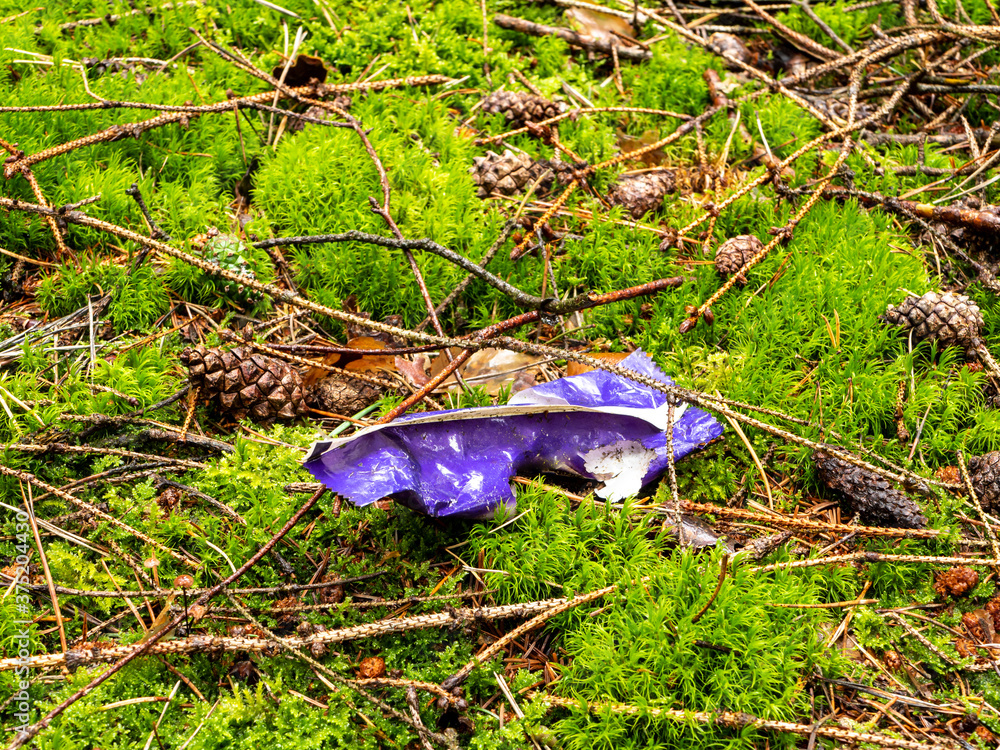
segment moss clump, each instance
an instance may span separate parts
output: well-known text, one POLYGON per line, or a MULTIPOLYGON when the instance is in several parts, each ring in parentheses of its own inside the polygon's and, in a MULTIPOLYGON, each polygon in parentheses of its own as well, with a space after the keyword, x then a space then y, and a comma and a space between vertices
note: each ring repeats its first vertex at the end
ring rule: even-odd
POLYGON ((38 299, 42 309, 53 315, 62 316, 87 306, 87 300, 106 294, 111 295, 106 317, 118 331, 148 328, 167 311, 169 302, 167 294, 160 279, 150 266, 144 265, 131 272, 129 266, 106 263, 92 257, 79 269, 67 264, 58 272, 44 279, 38 290, 38 299))

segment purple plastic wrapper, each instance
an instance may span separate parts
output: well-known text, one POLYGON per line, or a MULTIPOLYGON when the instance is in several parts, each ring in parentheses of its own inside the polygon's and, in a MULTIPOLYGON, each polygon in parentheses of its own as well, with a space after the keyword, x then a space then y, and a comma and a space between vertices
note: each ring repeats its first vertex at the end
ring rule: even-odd
MULTIPOLYGON (((369 427, 347 438, 319 441, 312 446, 303 464, 319 482, 361 507, 389 496, 415 510, 435 517, 490 518, 501 505, 514 512, 516 501, 509 482, 515 474, 562 471, 605 482, 596 494, 616 501, 632 495, 667 469, 667 395, 617 375, 598 370, 536 386, 516 394, 506 406, 465 409, 406 415, 388 424, 369 427)), ((673 436, 675 461, 722 435, 723 427, 708 413, 685 404, 675 407, 673 436)), ((672 385, 672 381, 639 349, 621 362, 621 366, 672 385)))

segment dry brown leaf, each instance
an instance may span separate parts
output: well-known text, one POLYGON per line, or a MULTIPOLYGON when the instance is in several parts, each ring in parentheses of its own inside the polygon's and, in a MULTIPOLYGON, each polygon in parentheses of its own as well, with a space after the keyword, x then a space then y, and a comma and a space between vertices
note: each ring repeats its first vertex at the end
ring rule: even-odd
MULTIPOLYGON (((483 386, 491 396, 497 396, 503 386, 510 385, 513 393, 535 385, 540 370, 537 365, 543 358, 538 356, 490 348, 481 350, 473 354, 465 365, 459 368, 459 372, 470 386, 483 386)), ((448 363, 448 358, 442 353, 433 359, 431 363, 430 376, 433 377, 442 371, 448 363)), ((459 387, 457 380, 452 375, 442 385, 442 389, 451 390, 459 387)), ((454 357, 460 350, 456 349, 451 352, 454 357)))
POLYGON ((427 373, 430 366, 430 358, 425 353, 419 353, 411 359, 399 356, 395 357, 395 365, 397 370, 401 373, 416 387, 423 387, 430 379, 427 373))
MULTIPOLYGON (((588 354, 587 356, 607 362, 611 364, 617 364, 629 356, 629 353, 614 352, 598 352, 588 354)), ((567 375, 572 376, 582 374, 590 371, 596 368, 573 361, 567 365, 567 375)))
MULTIPOLYGON (((314 80, 321 83, 327 79, 328 71, 325 62, 320 58, 299 53, 288 70, 284 82, 286 86, 293 87, 303 86, 314 80)), ((283 64, 272 69, 272 77, 280 79, 284 68, 283 64)))
MULTIPOLYGON (((355 354, 343 353, 345 354, 330 353, 316 361, 328 366, 335 366, 349 371, 364 372, 383 370, 393 372, 397 369, 395 363, 396 358, 392 355, 355 354)), ((362 350, 381 349, 387 348, 385 342, 366 336, 351 338, 346 344, 331 341, 319 340, 315 341, 315 345, 328 346, 345 346, 349 348, 362 350)), ((319 381, 331 375, 328 370, 318 367, 311 367, 304 376, 303 380, 306 387, 311 387, 319 381)))
MULTIPOLYGON (((383 355, 365 354, 353 359, 354 355, 342 355, 344 359, 343 367, 347 370, 362 372, 378 370, 395 371, 395 357, 391 355, 383 355)), ((350 339, 347 343, 347 347, 354 349, 383 349, 387 347, 385 343, 371 337, 363 336, 350 339)))
POLYGON ((579 33, 587 35, 599 41, 611 42, 618 41, 621 45, 625 46, 621 39, 612 32, 628 37, 635 37, 635 31, 628 21, 620 17, 587 9, 574 7, 566 10, 565 17, 571 27, 579 33))
MULTIPOLYGON (((658 130, 648 130, 637 136, 629 134, 619 129, 617 133, 617 145, 622 153, 627 154, 638 150, 657 142, 661 137, 658 130)), ((668 156, 663 150, 658 148, 639 157, 639 161, 646 167, 653 167, 665 165, 668 156)))

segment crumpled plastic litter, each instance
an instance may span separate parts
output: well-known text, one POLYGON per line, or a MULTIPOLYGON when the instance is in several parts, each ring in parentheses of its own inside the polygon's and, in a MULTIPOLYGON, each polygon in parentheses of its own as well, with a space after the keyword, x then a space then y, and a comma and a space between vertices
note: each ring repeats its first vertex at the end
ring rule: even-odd
MULTIPOLYGON (((605 482, 595 494, 615 502, 633 495, 668 468, 666 394, 601 369, 535 386, 516 394, 506 406, 474 408, 405 415, 387 424, 368 427, 346 438, 319 440, 309 451, 303 463, 319 482, 360 507, 389 496, 414 510, 434 517, 491 518, 502 505, 512 514, 517 504, 509 482, 515 474, 536 474, 542 471, 566 472, 605 482)), ((683 403, 674 409, 673 448, 676 461, 722 435, 722 425, 705 411, 683 403)), ((620 363, 624 367, 668 384, 674 383, 639 349, 620 363)))

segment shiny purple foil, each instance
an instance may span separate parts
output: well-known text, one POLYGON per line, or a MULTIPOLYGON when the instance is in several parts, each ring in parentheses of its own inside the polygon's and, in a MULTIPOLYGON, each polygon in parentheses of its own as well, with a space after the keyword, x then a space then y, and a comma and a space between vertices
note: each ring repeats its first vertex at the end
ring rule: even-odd
MULTIPOLYGON (((367 428, 347 438, 319 441, 312 446, 303 465, 332 491, 362 507, 389 496, 415 510, 435 517, 490 518, 501 505, 514 512, 516 501, 509 482, 514 475, 559 470, 606 482, 597 495, 616 500, 634 494, 668 467, 666 394, 605 371, 598 370, 536 386, 516 394, 506 406, 466 409, 406 415, 390 423, 367 428)), ((684 457, 722 434, 722 426, 708 413, 687 405, 675 407, 674 460, 684 457)), ((621 366, 671 385, 672 381, 640 349, 621 362, 621 366)))

